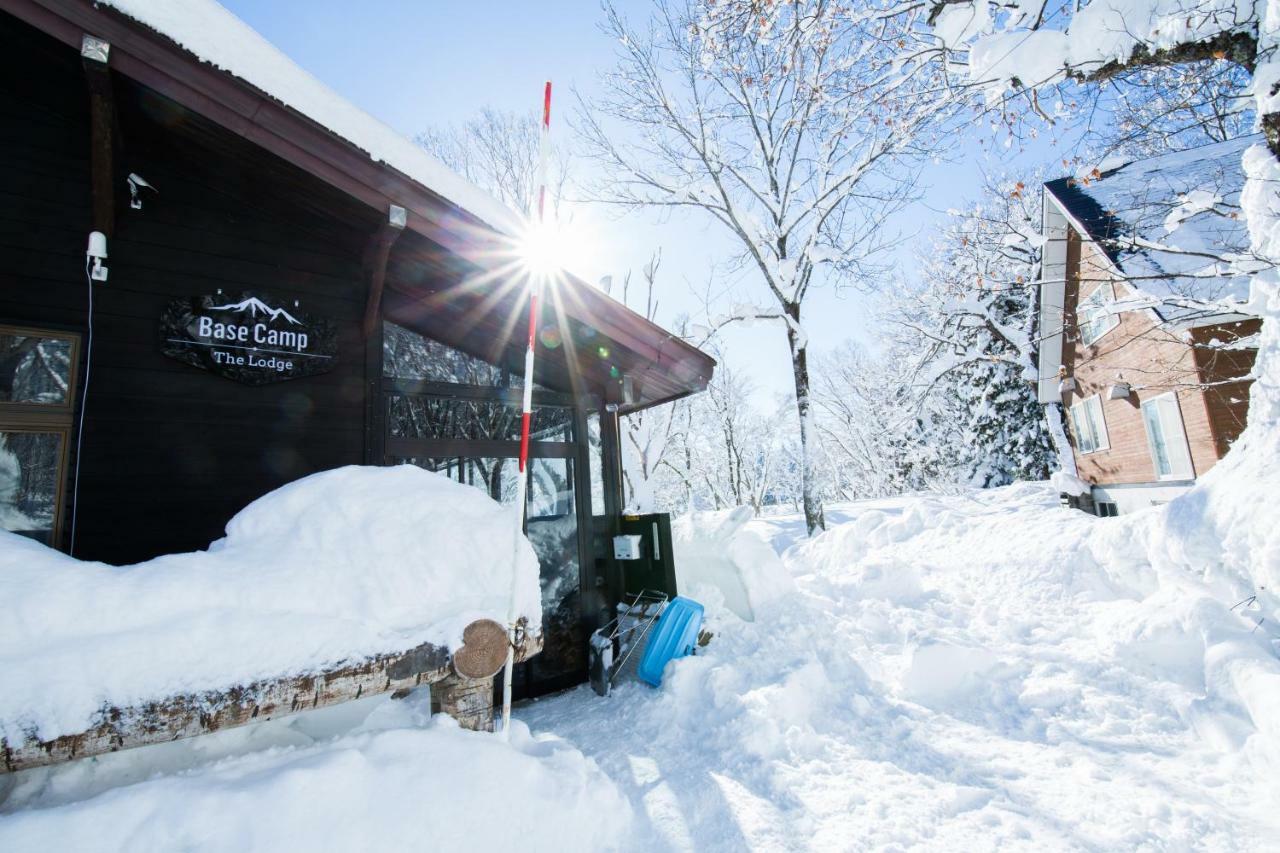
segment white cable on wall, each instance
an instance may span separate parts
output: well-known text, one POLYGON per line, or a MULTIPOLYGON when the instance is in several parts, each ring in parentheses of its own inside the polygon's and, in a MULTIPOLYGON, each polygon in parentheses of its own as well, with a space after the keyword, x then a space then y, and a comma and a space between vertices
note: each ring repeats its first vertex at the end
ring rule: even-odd
POLYGON ((93 348, 94 281, 92 274, 95 259, 91 256, 87 256, 85 270, 88 292, 87 334, 86 339, 84 376, 82 382, 82 395, 77 427, 76 452, 73 476, 72 511, 70 539, 68 552, 71 557, 75 555, 78 507, 78 491, 84 426, 91 367, 92 348, 93 348))

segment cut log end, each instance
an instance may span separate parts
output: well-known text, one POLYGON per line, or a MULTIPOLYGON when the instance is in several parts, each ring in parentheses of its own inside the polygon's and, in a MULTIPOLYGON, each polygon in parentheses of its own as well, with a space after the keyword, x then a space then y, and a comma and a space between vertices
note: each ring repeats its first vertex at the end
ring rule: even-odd
POLYGON ((482 619, 471 623, 463 631, 463 646, 454 653, 453 660, 455 670, 463 677, 473 679, 480 679, 492 677, 503 668, 506 660, 508 641, 507 631, 504 627, 492 619, 482 619))

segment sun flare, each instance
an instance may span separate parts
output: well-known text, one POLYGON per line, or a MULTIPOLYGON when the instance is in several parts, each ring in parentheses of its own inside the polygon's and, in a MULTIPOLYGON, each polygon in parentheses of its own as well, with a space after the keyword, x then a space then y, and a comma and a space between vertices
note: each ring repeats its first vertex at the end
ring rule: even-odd
POLYGON ((532 226, 523 234, 517 245, 517 253, 521 264, 530 274, 549 280, 561 275, 566 271, 581 268, 585 259, 581 235, 561 225, 547 223, 532 226))

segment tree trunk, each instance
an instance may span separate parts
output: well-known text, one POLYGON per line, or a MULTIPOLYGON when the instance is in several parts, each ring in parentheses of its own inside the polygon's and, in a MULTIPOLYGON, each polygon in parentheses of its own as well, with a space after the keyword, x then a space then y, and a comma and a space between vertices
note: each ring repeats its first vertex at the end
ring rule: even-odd
POLYGON ((787 325, 787 335, 792 359, 796 404, 800 427, 801 459, 801 492, 807 531, 811 537, 816 529, 825 529, 825 520, 821 501, 816 482, 813 460, 815 434, 811 427, 811 413, 810 382, 807 361, 807 340, 802 340, 800 333, 800 305, 791 303, 784 309, 793 322, 787 325))

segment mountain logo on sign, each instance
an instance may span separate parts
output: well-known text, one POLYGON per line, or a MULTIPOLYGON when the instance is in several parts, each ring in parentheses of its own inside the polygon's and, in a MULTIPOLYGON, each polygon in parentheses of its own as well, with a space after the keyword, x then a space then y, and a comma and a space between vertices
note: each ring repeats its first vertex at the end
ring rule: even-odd
POLYGON ((302 325, 302 323, 291 315, 284 309, 271 307, 257 297, 250 297, 240 302, 217 306, 210 306, 209 311, 232 311, 242 313, 247 311, 251 317, 257 317, 259 313, 265 314, 273 321, 282 317, 290 323, 296 325, 302 325))

